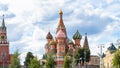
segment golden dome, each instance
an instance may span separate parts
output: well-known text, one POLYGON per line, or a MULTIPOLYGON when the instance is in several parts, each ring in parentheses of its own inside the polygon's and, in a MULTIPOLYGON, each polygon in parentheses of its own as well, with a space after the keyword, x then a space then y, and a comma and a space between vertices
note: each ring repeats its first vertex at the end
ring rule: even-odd
POLYGON ((63 14, 63 12, 64 11, 60 10, 59 14, 63 14))

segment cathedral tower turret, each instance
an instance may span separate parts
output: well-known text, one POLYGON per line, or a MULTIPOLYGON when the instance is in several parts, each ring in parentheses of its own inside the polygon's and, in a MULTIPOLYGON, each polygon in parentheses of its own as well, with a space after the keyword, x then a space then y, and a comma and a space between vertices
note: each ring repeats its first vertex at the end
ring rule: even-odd
POLYGON ((59 13, 60 17, 59 24, 58 25, 56 33, 61 29, 65 34, 67 36, 66 30, 62 17, 63 13, 61 9, 59 13))
POLYGON ((56 54, 56 43, 53 39, 51 42, 50 40, 50 51, 52 54, 56 54))
POLYGON ((49 31, 46 37, 47 41, 47 42, 45 46, 45 53, 48 54, 50 50, 50 41, 54 40, 53 39, 53 37, 49 31))

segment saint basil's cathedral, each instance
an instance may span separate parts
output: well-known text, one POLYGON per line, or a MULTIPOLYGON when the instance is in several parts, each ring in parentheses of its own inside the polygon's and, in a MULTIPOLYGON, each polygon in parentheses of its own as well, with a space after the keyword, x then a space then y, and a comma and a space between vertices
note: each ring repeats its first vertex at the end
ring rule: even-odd
MULTIPOLYGON (((80 44, 82 37, 82 36, 77 29, 76 33, 73 35, 73 42, 72 40, 68 40, 66 29, 66 28, 63 21, 62 16, 63 14, 62 9, 59 13, 60 17, 56 33, 56 35, 55 40, 53 37, 51 33, 50 34, 50 30, 48 33, 46 37, 47 42, 45 46, 45 53, 46 55, 51 54, 53 54, 55 57, 55 61, 57 65, 62 65, 64 61, 64 58, 67 53, 68 51, 72 57, 76 51, 77 51, 80 46, 81 48, 81 42, 80 44)), ((87 33, 86 32, 83 46, 84 49, 89 49, 89 46, 87 37, 87 33)))

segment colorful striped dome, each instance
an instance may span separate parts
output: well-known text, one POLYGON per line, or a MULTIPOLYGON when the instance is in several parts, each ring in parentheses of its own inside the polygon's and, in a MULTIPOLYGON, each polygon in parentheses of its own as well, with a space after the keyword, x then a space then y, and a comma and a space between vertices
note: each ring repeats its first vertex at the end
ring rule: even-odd
POLYGON ((81 39, 82 37, 78 30, 77 31, 73 36, 74 41, 76 39, 81 39))
POLYGON ((66 37, 65 33, 61 30, 59 30, 56 36, 56 38, 66 38, 66 37))

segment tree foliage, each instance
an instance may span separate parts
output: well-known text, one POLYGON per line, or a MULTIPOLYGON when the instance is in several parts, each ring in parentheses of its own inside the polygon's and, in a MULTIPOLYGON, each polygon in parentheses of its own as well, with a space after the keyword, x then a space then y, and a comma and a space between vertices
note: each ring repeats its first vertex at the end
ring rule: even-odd
POLYGON ((33 54, 30 52, 28 52, 25 58, 24 65, 26 68, 30 68, 30 60, 34 58, 33 54))
POLYGON ((83 48, 78 48, 78 50, 75 54, 74 56, 75 60, 75 63, 78 64, 80 62, 82 64, 85 62, 89 62, 90 58, 90 50, 88 50, 90 49, 86 50, 83 48))
POLYGON ((42 59, 47 59, 47 55, 45 54, 44 53, 42 59))
POLYGON ((15 52, 12 56, 11 61, 10 68, 21 68, 19 56, 21 54, 17 51, 19 50, 15 51, 15 52))
POLYGON ((120 50, 118 50, 114 53, 113 62, 113 66, 116 66, 114 67, 119 68, 120 66, 120 50))
POLYGON ((55 62, 53 56, 49 54, 47 60, 46 64, 46 68, 55 68, 55 62))
POLYGON ((72 60, 72 58, 69 53, 67 53, 64 59, 64 68, 70 68, 72 66, 70 66, 72 62, 71 58, 72 60))
POLYGON ((34 58, 30 60, 30 68, 41 68, 40 63, 37 58, 38 57, 34 57, 34 58))

